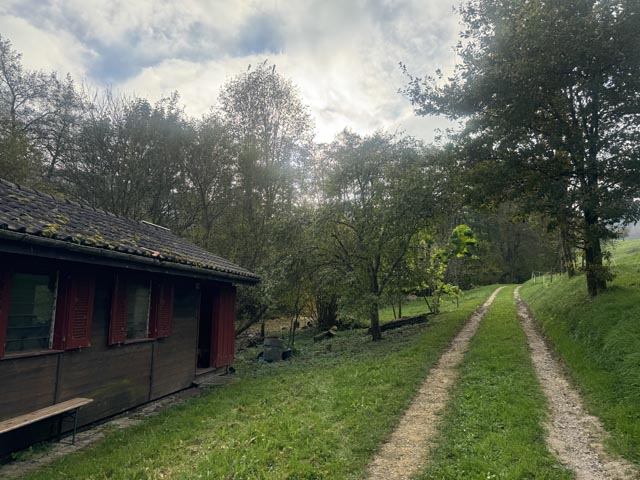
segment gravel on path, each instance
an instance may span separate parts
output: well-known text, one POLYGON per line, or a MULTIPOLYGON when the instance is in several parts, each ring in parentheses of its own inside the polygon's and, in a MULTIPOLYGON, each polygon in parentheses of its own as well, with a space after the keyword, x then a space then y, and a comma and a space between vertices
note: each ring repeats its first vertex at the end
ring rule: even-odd
POLYGON ((588 414, 585 409, 580 394, 568 381, 561 365, 551 354, 542 336, 535 327, 533 317, 524 301, 519 296, 519 286, 514 293, 519 317, 527 338, 535 371, 548 402, 550 414, 546 427, 548 433, 547 442, 551 451, 555 453, 561 462, 574 471, 577 480, 616 480, 639 479, 640 475, 631 464, 621 459, 615 459, 604 453, 603 442, 607 435, 598 418, 588 414))
POLYGON ((451 388, 459 375, 457 369, 462 361, 471 339, 476 332, 484 315, 502 287, 494 291, 487 301, 472 314, 469 320, 430 372, 422 384, 416 396, 402 417, 397 427, 369 465, 367 478, 371 480, 393 480, 406 479, 417 473, 427 460, 427 452, 437 432, 440 416, 449 399, 451 388))

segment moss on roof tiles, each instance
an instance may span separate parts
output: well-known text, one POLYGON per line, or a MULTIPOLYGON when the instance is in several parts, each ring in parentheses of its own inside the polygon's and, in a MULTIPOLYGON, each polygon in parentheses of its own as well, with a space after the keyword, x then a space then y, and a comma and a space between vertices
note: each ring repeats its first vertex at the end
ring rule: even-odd
POLYGON ((164 228, 118 216, 69 199, 64 199, 14 184, 0 179, 0 228, 24 234, 28 236, 42 236, 62 243, 70 243, 93 247, 99 250, 120 252, 165 262, 168 267, 172 263, 220 272, 229 273, 245 278, 250 281, 257 281, 258 277, 251 272, 227 260, 217 256, 181 238, 164 228))

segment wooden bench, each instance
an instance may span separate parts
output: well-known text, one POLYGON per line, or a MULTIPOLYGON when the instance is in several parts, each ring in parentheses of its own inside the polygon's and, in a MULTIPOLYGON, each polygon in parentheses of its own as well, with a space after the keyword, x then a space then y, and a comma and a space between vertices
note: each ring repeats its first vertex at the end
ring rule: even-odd
POLYGON ((74 445, 77 426, 77 413, 79 408, 92 402, 94 399, 84 398, 76 398, 62 402, 19 416, 0 422, 0 435, 8 432, 34 423, 42 420, 56 416, 61 415, 61 419, 58 426, 58 441, 61 437, 62 423, 63 417, 69 417, 73 419, 73 430, 72 443, 74 445))

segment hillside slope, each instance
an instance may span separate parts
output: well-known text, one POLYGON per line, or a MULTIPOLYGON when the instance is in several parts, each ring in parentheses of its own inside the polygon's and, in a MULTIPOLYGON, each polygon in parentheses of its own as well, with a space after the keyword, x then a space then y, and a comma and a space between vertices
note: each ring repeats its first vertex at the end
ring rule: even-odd
POLYGON ((592 413, 600 417, 611 436, 607 446, 628 459, 640 464, 640 240, 620 241, 615 247, 612 264, 616 277, 610 289, 592 301, 587 296, 584 275, 572 279, 555 277, 553 283, 535 284, 529 280, 521 290, 522 296, 529 304, 540 324, 543 331, 567 366, 570 374, 583 393, 588 407, 592 413))

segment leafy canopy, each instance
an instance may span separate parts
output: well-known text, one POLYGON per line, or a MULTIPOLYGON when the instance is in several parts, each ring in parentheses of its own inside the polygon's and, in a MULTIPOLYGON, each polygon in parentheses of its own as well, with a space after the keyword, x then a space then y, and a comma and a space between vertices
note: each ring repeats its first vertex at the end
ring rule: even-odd
POLYGON ((411 78, 405 91, 420 115, 444 115, 468 120, 459 144, 477 198, 499 202, 510 199, 524 211, 548 214, 556 224, 564 228, 566 237, 576 239, 585 252, 589 291, 593 296, 603 287, 601 240, 612 236, 616 225, 640 219, 640 148, 640 3, 634 0, 574 0, 565 2, 496 0, 470 0, 460 8, 465 25, 457 51, 461 61, 452 77, 444 80, 441 73, 421 78, 411 78))

